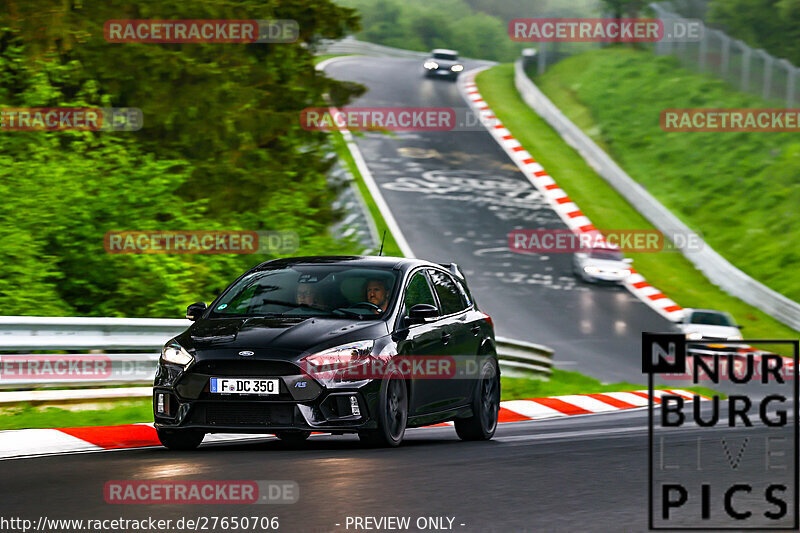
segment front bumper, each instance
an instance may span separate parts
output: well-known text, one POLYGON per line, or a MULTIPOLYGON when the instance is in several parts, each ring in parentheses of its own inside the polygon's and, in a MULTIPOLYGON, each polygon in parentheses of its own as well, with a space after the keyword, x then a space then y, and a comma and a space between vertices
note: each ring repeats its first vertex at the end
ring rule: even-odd
POLYGON ((449 69, 426 69, 426 75, 429 77, 437 77, 458 78, 459 72, 452 71, 449 69))
POLYGON ((588 273, 584 271, 584 277, 592 281, 610 283, 623 283, 628 277, 628 273, 620 274, 615 273, 611 272, 588 273))
POLYGON ((328 386, 302 373, 299 367, 288 361, 249 361, 247 366, 226 361, 205 361, 194 365, 185 372, 177 365, 159 363, 154 385, 153 408, 156 428, 181 428, 201 430, 207 433, 241 432, 246 433, 271 433, 284 430, 338 431, 349 432, 378 427, 371 415, 375 412, 380 386, 380 380, 364 380, 352 382, 338 382, 328 386), (275 378, 279 379, 279 393, 273 395, 211 393, 209 383, 212 377, 275 378))

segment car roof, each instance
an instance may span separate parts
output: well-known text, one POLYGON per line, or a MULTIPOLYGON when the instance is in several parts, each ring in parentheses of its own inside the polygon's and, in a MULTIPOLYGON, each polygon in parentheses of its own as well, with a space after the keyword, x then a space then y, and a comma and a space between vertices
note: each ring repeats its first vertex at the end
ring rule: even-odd
POLYGON ((439 53, 444 54, 449 54, 457 56, 458 52, 454 50, 446 49, 433 49, 430 54, 435 54, 439 53))
POLYGON ((264 262, 252 269, 255 270, 294 265, 304 265, 341 264, 346 263, 351 266, 356 267, 372 267, 397 269, 402 271, 406 271, 417 266, 427 266, 443 268, 442 266, 425 260, 385 256, 307 256, 303 257, 296 257, 276 259, 264 262))

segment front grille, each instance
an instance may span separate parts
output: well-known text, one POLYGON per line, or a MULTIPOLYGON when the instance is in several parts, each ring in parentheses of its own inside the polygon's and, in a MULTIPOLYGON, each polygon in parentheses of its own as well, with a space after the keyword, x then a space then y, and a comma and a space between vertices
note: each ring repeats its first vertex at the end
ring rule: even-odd
POLYGON ((295 375, 301 374, 300 368, 292 363, 284 361, 246 360, 216 360, 200 361, 192 368, 192 372, 202 374, 208 374, 217 377, 271 377, 295 375))
POLYGON ((261 427, 268 426, 289 426, 294 425, 294 406, 290 404, 274 405, 268 405, 256 403, 211 403, 204 405, 196 405, 193 411, 192 423, 206 425, 229 426, 261 427))

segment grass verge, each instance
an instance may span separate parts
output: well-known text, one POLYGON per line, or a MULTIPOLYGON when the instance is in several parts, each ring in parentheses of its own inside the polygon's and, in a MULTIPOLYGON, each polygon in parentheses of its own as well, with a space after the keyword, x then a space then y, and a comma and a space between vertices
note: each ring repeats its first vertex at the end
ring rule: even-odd
MULTIPOLYGON (((476 82, 483 97, 501 121, 557 182, 598 228, 615 229, 654 229, 652 225, 588 165, 578 153, 566 144, 556 132, 524 103, 515 88, 513 78, 513 64, 504 64, 482 72, 477 77, 476 82)), ((634 266, 648 281, 682 306, 728 310, 745 327, 744 336, 751 338, 798 338, 800 334, 763 312, 724 292, 714 285, 681 254, 666 253, 634 253, 628 254, 635 261, 634 266)))
MULTIPOLYGON (((24 404, 0 408, 0 430, 35 428, 48 428, 102 426, 153 422, 151 398, 136 399, 54 406, 24 404)), ((606 392, 620 392, 646 389, 645 385, 632 384, 628 383, 604 384, 597 380, 579 373, 554 369, 551 379, 547 381, 505 377, 501 378, 502 400, 526 399, 571 394, 586 394, 606 392)), ((701 387, 686 388, 708 397, 720 393, 701 387)))
MULTIPOLYGON (((604 384, 593 378, 576 372, 554 369, 549 381, 521 378, 501 377, 501 392, 502 400, 526 399, 575 394, 591 394, 609 392, 621 392, 647 390, 647 385, 624 383, 604 384)), ((727 396, 704 387, 679 387, 683 390, 688 390, 708 397, 716 395, 723 399, 727 396)), ((668 388, 656 386, 656 389, 661 390, 668 388)))
POLYGON ((122 400, 86 403, 56 406, 23 404, 0 408, 0 430, 35 428, 47 428, 101 426, 149 422, 153 422, 152 401, 149 397, 140 399, 122 400))
POLYGON ((705 240, 730 261, 756 279, 796 301, 800 301, 800 278, 786 274, 800 263, 800 213, 796 207, 800 201, 800 140, 793 132, 705 132, 663 131, 659 119, 662 111, 681 108, 726 109, 782 108, 783 102, 769 102, 754 95, 738 92, 721 80, 683 68, 674 57, 654 56, 651 52, 623 47, 610 47, 567 58, 536 79, 540 87, 564 113, 605 149, 632 177, 689 226, 704 234, 705 240))
POLYGON ((336 57, 342 57, 347 56, 353 54, 326 54, 324 55, 319 55, 314 57, 313 62, 315 66, 320 63, 328 59, 336 57))

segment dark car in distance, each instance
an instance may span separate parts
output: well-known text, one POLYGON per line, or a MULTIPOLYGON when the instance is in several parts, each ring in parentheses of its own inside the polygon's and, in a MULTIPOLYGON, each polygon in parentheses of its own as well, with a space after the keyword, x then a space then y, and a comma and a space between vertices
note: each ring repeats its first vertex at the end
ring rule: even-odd
POLYGON ((195 323, 164 346, 155 379, 153 402, 155 425, 160 442, 170 449, 194 449, 208 433, 268 433, 288 442, 304 441, 313 431, 336 434, 355 433, 368 445, 399 446, 406 429, 454 420, 456 433, 464 440, 488 440, 495 433, 500 401, 500 377, 491 318, 479 310, 457 265, 442 265, 415 259, 384 257, 335 256, 279 259, 262 263, 235 280, 208 308, 204 303, 190 305, 186 316, 195 323))

